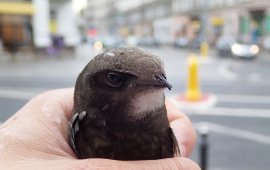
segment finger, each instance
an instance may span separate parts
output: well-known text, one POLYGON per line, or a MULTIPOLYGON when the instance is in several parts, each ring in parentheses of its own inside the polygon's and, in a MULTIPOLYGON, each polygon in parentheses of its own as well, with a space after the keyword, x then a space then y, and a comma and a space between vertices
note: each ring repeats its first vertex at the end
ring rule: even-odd
POLYGON ((168 99, 166 99, 165 103, 166 105, 168 117, 169 121, 172 122, 173 120, 180 119, 184 119, 189 120, 189 118, 181 111, 168 99))
POLYGON ((145 169, 150 170, 162 169, 167 170, 165 169, 182 170, 200 170, 199 166, 191 160, 181 157, 173 158, 157 160, 137 161, 120 161, 104 159, 86 159, 82 160, 68 159, 42 160, 38 159, 34 161, 24 160, 10 162, 6 162, 6 164, 0 166, 1 169, 53 169, 57 170, 64 169, 69 169, 73 170, 82 169, 86 170, 90 169, 109 170, 141 170, 145 169))
POLYGON ((1 126, 6 128, 6 134, 11 134, 25 143, 26 142, 30 143, 33 149, 39 148, 37 149, 47 153, 49 152, 54 153, 57 155, 70 155, 74 156, 72 151, 67 142, 67 130, 68 122, 71 116, 71 112, 73 107, 73 88, 68 89, 62 89, 49 91, 41 94, 37 96, 32 99, 21 109, 7 121, 1 126), (39 141, 43 141, 43 145, 39 145, 39 141), (49 149, 45 149, 49 145, 49 149))
POLYGON ((171 126, 177 139, 180 149, 181 156, 186 157, 188 157, 191 153, 194 147, 196 139, 196 134, 191 122, 187 116, 177 108, 176 107, 171 101, 167 100, 166 101, 166 105, 168 117, 171 126))
POLYGON ((27 106, 29 105, 33 106, 33 105, 39 108, 41 107, 41 109, 47 106, 54 106, 63 110, 65 115, 68 118, 66 119, 70 119, 72 110, 73 108, 73 102, 74 88, 67 88, 63 89, 51 90, 43 93, 35 97, 31 100, 29 102, 27 105, 27 106))
MULTIPOLYGON (((67 138, 68 122, 71 118, 73 106, 73 100, 74 88, 67 88, 65 89, 60 89, 48 91, 37 96, 32 99, 26 106, 26 108, 32 111, 28 114, 33 114, 27 117, 33 117, 33 122, 38 120, 39 124, 36 125, 36 131, 47 132, 45 133, 50 134, 50 137, 54 137, 56 141, 53 143, 58 144, 65 153, 69 153, 69 155, 74 155, 67 143, 67 138)), ((42 138, 47 135, 44 135, 39 137, 42 138)))
POLYGON ((72 88, 68 88, 66 89, 61 89, 48 91, 41 94, 33 98, 13 116, 5 123, 17 124, 15 120, 22 122, 29 122, 30 124, 37 123, 37 127, 40 127, 44 125, 48 125, 53 127, 57 127, 54 129, 59 129, 62 131, 66 131, 66 127, 71 117, 73 106, 73 95, 74 89, 72 88))
POLYGON ((93 159, 83 160, 79 166, 86 169, 104 169, 117 170, 126 169, 139 170, 146 169, 150 170, 163 169, 188 170, 186 169, 193 170, 198 170, 200 169, 198 165, 197 165, 192 161, 186 158, 180 157, 176 158, 173 158, 157 160, 136 161, 119 161, 103 159, 93 159))
POLYGON ((41 120, 38 118, 41 115, 52 118, 53 119, 51 120, 57 121, 57 116, 62 116, 66 119, 69 120, 71 116, 71 112, 73 107, 73 94, 74 88, 66 88, 68 89, 51 90, 38 95, 30 100, 30 101, 5 122, 3 123, 6 124, 15 124, 13 123, 19 124, 13 120, 32 121, 41 120), (51 117, 51 115, 56 115, 53 117, 51 117))

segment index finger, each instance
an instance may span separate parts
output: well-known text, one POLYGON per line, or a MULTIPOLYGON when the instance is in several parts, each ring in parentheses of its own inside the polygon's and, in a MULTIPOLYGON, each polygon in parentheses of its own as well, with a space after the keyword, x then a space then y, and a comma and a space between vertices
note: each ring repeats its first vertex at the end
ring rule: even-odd
POLYGON ((171 101, 167 99, 165 102, 166 105, 168 118, 170 122, 170 124, 178 141, 178 142, 180 149, 181 156, 182 156, 186 157, 190 155, 192 151, 195 144, 196 138, 196 134, 191 122, 189 118, 174 105, 171 101))

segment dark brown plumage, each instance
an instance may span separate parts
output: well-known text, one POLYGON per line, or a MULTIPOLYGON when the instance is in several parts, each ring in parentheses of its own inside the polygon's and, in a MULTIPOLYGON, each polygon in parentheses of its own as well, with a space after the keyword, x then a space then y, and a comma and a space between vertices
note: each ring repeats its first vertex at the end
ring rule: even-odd
POLYGON ((74 113, 69 125, 69 141, 72 148, 79 158, 104 158, 120 160, 142 160, 168 158, 180 153, 179 152, 178 145, 171 128, 170 128, 165 105, 164 89, 167 88, 171 89, 171 85, 167 82, 162 61, 156 56, 139 48, 117 48, 100 54, 90 61, 80 74, 76 83, 74 97, 74 113))

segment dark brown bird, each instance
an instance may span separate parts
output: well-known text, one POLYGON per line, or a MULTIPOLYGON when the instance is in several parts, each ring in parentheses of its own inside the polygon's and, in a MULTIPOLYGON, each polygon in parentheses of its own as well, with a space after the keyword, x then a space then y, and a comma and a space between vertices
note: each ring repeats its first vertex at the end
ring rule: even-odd
POLYGON ((163 64, 160 58, 140 48, 116 48, 97 55, 94 59, 89 62, 77 78, 74 95, 74 113, 69 126, 69 141, 72 148, 79 158, 105 158, 119 160, 149 160, 174 157, 173 156, 179 154, 178 144, 169 124, 165 105, 164 88, 172 89, 172 86, 167 82, 163 64))

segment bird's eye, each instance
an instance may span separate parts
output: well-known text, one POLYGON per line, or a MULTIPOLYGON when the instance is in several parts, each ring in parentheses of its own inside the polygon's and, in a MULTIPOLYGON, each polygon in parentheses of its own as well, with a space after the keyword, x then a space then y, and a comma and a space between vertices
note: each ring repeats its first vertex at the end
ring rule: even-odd
POLYGON ((117 73, 111 72, 107 74, 107 79, 106 84, 112 87, 122 87, 124 84, 126 79, 125 78, 125 77, 117 73))

